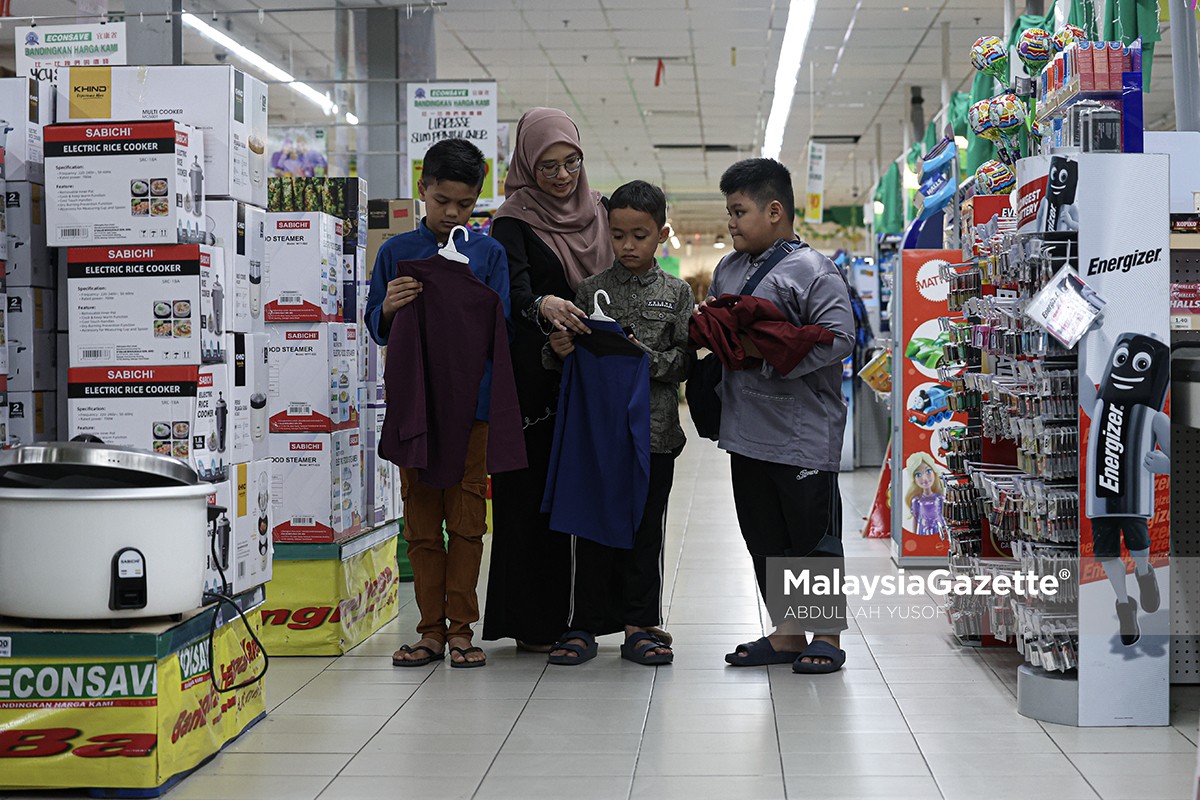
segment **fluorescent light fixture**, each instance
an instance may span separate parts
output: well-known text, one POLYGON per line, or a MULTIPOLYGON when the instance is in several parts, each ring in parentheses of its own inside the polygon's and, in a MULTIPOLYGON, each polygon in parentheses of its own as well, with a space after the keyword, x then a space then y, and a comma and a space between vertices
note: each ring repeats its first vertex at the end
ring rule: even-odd
POLYGON ((222 31, 212 26, 190 13, 184 11, 180 18, 182 23, 212 41, 220 45, 241 60, 258 69, 272 79, 286 84, 295 91, 321 108, 326 115, 336 113, 335 104, 324 94, 305 83, 295 80, 294 76, 285 71, 256 52, 239 43, 222 31))
POLYGON ((954 141, 957 148, 966 150, 969 146, 969 143, 966 137, 962 136, 955 136, 954 141))
POLYGON ((713 245, 714 248, 719 250, 725 248, 726 246, 725 242, 721 241, 716 241, 713 245))
POLYGON ((874 201, 873 210, 875 215, 880 216, 884 214, 885 210, 885 206, 883 202, 879 201, 874 201))
POLYGON ((671 248, 675 250, 681 249, 681 243, 679 239, 676 235, 671 235, 669 240, 671 248))
POLYGON ((359 125, 359 118, 354 114, 350 112, 346 112, 345 117, 346 121, 351 125, 359 125))
POLYGON ((909 190, 919 189, 920 185, 917 174, 911 169, 910 169, 906 163, 903 169, 903 173, 902 184, 904 189, 909 190))
POLYGON ((782 148, 784 135, 794 96, 798 72, 809 35, 811 31, 815 15, 817 0, 791 0, 775 78, 773 100, 766 128, 761 156, 778 159, 782 148))

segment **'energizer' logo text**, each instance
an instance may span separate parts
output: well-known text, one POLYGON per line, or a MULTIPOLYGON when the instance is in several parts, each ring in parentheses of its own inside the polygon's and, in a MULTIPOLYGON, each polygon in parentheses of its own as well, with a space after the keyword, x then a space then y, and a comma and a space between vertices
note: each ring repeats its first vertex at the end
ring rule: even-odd
POLYGON ((1090 261, 1087 274, 1090 276, 1118 271, 1127 272, 1134 266, 1156 263, 1160 259, 1162 248, 1143 251, 1137 251, 1133 253, 1108 259, 1096 257, 1090 261))
POLYGON ((1123 406, 1113 404, 1108 406, 1103 431, 1103 465, 1097 479, 1100 486, 1115 495, 1121 495, 1121 457, 1125 449, 1122 440, 1124 417, 1123 406))

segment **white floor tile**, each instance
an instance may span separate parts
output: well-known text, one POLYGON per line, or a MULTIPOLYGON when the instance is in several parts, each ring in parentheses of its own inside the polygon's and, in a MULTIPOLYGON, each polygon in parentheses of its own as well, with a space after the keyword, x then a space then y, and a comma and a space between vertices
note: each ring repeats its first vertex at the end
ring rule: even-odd
POLYGON ((940 800, 942 796, 932 777, 921 776, 882 777, 878 776, 816 776, 793 773, 786 778, 789 798, 829 798, 839 800, 940 800))
MULTIPOLYGON (((514 777, 489 775, 472 800, 547 800, 568 797, 584 800, 609 800, 628 797, 632 778, 619 776, 589 776, 582 780, 559 776, 520 776, 514 777)), ((429 795, 440 799, 440 795, 429 795)))
POLYGON ((680 777, 637 776, 634 780, 630 800, 694 800, 698 798, 754 798, 758 800, 768 800, 785 797, 782 775, 775 777, 726 776, 680 777))
POLYGON ((978 800, 982 797, 992 800, 1028 800, 1032 798, 1052 797, 1056 800, 1096 800, 1099 796, 1084 778, 1077 773, 1070 774, 1029 776, 1010 772, 1001 780, 989 780, 983 789, 981 777, 976 775, 939 776, 936 780, 946 800, 978 800))

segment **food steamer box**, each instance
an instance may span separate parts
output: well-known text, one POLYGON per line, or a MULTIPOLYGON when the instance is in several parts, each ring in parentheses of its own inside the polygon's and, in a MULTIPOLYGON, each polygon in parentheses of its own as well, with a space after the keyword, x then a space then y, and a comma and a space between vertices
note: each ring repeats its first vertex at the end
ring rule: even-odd
POLYGON ((192 127, 203 135, 204 145, 205 194, 233 198, 264 207, 267 200, 267 155, 268 91, 264 82, 229 65, 203 66, 144 66, 112 67, 74 66, 60 69, 57 93, 59 121, 143 120, 174 119, 192 127))
POLYGON ((227 331, 243 333, 263 332, 262 298, 266 216, 262 209, 240 201, 207 199, 206 203, 207 243, 223 250, 227 282, 224 295, 224 325, 227 331))
POLYGON ((208 496, 208 503, 226 509, 209 529, 210 546, 207 550, 205 591, 221 591, 228 594, 239 594, 269 581, 272 575, 273 559, 270 519, 271 462, 267 459, 233 465, 228 479, 214 485, 214 492, 208 496), (218 562, 228 584, 222 588, 220 574, 216 568, 218 562), (213 560, 214 551, 218 561, 213 560))
POLYGON ((6 264, 6 277, 9 286, 53 288, 55 276, 50 254, 46 241, 45 216, 46 212, 44 190, 40 184, 8 180, 5 188, 6 224, 8 243, 8 258, 6 264))
POLYGON ((280 176, 269 178, 267 209, 274 212, 323 212, 338 218, 343 223, 341 251, 352 256, 357 248, 365 248, 367 243, 368 196, 366 179, 360 178, 344 178, 280 176))
POLYGON ((56 404, 55 392, 8 392, 7 397, 8 429, 7 444, 12 447, 38 442, 57 441, 56 404))
POLYGON ((71 367, 68 371, 68 410, 67 439, 82 435, 95 436, 107 444, 151 450, 187 461, 191 459, 191 446, 200 368, 193 365, 166 366, 101 366, 71 367))
POLYGON ((330 215, 318 212, 268 212, 265 242, 264 317, 267 322, 341 322, 341 222, 330 215))
POLYGON ((224 360, 224 338, 214 332, 223 329, 223 303, 218 303, 227 286, 222 250, 194 245, 145 245, 77 248, 68 250, 67 283, 72 366, 158 365, 216 363, 224 360))
POLYGON ((7 291, 5 331, 8 360, 7 371, 9 392, 55 391, 57 357, 55 316, 57 308, 54 291, 48 289, 9 287, 7 291))
POLYGON ((356 429, 331 433, 272 433, 269 438, 272 458, 271 521, 274 542, 330 542, 351 537, 362 529, 361 493, 360 434, 356 429))
POLYGON ((52 122, 54 105, 53 88, 48 82, 36 81, 26 77, 0 78, 0 108, 4 109, 8 125, 13 128, 7 135, 5 147, 4 164, 5 178, 10 181, 29 181, 40 183, 45 181, 43 158, 43 128, 52 122))
POLYGON ((357 356, 357 326, 340 323, 310 323, 306 324, 273 324, 268 326, 269 343, 268 348, 269 382, 268 400, 269 428, 270 432, 324 432, 357 427, 359 422, 357 356))
POLYGON ((269 390, 267 354, 268 338, 266 334, 236 334, 226 334, 227 369, 229 393, 227 397, 229 416, 227 431, 231 462, 238 463, 269 459, 267 395, 269 390))
POLYGON ((48 126, 45 130, 47 210, 47 237, 49 246, 134 245, 185 242, 201 243, 205 234, 203 140, 192 127, 170 120, 144 122, 68 123, 48 126))
MULTIPOLYGON (((228 376, 226 364, 201 366, 198 373, 196 402, 191 428, 191 439, 189 462, 196 472, 200 480, 206 482, 218 482, 226 480, 231 458, 229 437, 230 415, 228 376)), ((159 448, 159 441, 155 441, 155 450, 159 448)))

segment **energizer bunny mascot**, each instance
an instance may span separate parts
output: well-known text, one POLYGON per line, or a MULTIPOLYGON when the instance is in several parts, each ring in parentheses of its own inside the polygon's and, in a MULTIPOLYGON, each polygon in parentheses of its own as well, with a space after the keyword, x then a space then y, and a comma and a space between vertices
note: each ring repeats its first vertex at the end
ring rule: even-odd
MULTIPOLYGON (((1150 558, 1148 523, 1154 514, 1154 474, 1169 473, 1170 420, 1162 410, 1170 380, 1170 351, 1167 345, 1152 336, 1126 332, 1117 337, 1098 388, 1085 373, 1080 380, 1080 405, 1090 411, 1091 424, 1088 439, 1086 513, 1091 520, 1095 559, 1102 565, 1116 593, 1116 607, 1122 644, 1130 646, 1138 640, 1137 602, 1129 598, 1126 588, 1126 567, 1120 556, 1121 534, 1134 562, 1141 606, 1144 613, 1154 613, 1160 605, 1159 589, 1150 558)), ((1087 357, 1081 353, 1080 362, 1086 372, 1087 357)))

